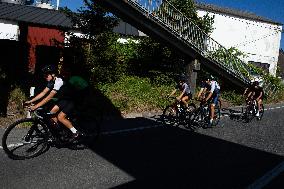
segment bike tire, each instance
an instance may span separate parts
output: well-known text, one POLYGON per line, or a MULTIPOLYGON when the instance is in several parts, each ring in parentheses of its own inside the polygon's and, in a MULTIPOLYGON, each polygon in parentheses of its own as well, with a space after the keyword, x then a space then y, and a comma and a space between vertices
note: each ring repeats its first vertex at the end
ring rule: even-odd
POLYGON ((162 119, 163 124, 167 125, 171 125, 175 126, 178 125, 177 118, 178 114, 177 116, 177 111, 175 110, 173 106, 170 105, 168 106, 163 110, 162 119))
POLYGON ((38 120, 33 118, 27 118, 16 121, 12 125, 8 126, 3 135, 2 140, 2 146, 4 151, 8 156, 9 158, 14 159, 20 160, 32 158, 38 156, 49 148, 48 141, 49 137, 48 130, 45 124, 38 120))
POLYGON ((248 105, 250 106, 247 106, 244 114, 244 118, 245 122, 249 123, 254 118, 256 113, 253 106, 252 105, 248 105))
POLYGON ((264 111, 264 105, 263 104, 259 105, 261 106, 260 110, 261 109, 259 112, 259 116, 257 120, 261 120, 264 114, 265 109, 264 111))
POLYGON ((192 126, 192 120, 193 120, 195 115, 194 114, 196 110, 196 105, 194 103, 190 103, 188 106, 188 109, 186 113, 187 114, 186 117, 186 124, 183 126, 188 129, 193 129, 192 126))
POLYGON ((214 126, 218 125, 219 121, 220 123, 221 113, 221 103, 219 100, 217 106, 215 106, 214 120, 213 121, 212 126, 214 126))

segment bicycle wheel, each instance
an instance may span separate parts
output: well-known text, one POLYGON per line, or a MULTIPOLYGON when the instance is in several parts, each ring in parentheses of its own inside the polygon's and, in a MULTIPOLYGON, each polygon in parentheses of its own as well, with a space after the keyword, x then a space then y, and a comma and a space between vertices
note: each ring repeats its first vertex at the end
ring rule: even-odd
POLYGON ((259 111, 259 115, 258 120, 261 120, 263 116, 264 112, 264 105, 263 104, 259 105, 261 106, 259 111))
POLYGON ((252 121, 252 120, 254 117, 256 112, 255 111, 254 106, 255 105, 251 104, 247 106, 244 114, 244 119, 246 123, 247 121, 247 123, 251 121, 252 121))
POLYGON ((194 103, 190 103, 188 106, 187 110, 186 111, 186 115, 185 117, 186 121, 185 119, 186 124, 185 122, 184 127, 188 129, 192 129, 192 123, 195 117, 194 113, 195 115, 196 105, 194 103))
POLYGON ((48 131, 47 127, 38 120, 31 118, 22 119, 17 121, 9 126, 4 133, 2 139, 2 143, 3 149, 8 156, 12 159, 26 159, 34 157, 40 154, 48 149, 48 131))
POLYGON ((178 125, 177 120, 177 112, 174 108, 173 106, 167 106, 164 110, 162 116, 162 120, 165 125, 174 125, 174 126, 178 125))
POLYGON ((217 106, 215 106, 214 113, 214 119, 212 125, 213 126, 215 126, 219 123, 221 115, 221 103, 219 100, 217 106))

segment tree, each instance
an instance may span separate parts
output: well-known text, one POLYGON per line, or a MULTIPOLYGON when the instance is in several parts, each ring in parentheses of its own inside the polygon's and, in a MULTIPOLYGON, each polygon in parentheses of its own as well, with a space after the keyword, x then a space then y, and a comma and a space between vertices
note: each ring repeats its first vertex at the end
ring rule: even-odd
POLYGON ((95 77, 97 81, 98 80, 112 80, 108 78, 116 74, 111 73, 117 70, 118 65, 117 64, 115 49, 113 44, 118 40, 118 36, 112 32, 113 28, 118 24, 118 18, 111 14, 109 12, 106 8, 101 6, 100 0, 84 0, 84 6, 78 9, 76 14, 72 12, 67 8, 62 9, 71 19, 73 23, 74 28, 79 30, 80 32, 84 34, 84 37, 79 37, 70 32, 69 46, 73 49, 72 53, 76 54, 81 57, 76 57, 77 61, 74 66, 79 69, 83 66, 90 76, 92 81, 95 77))
POLYGON ((185 16, 190 19, 200 28, 206 33, 208 34, 212 32, 213 30, 214 17, 209 16, 209 14, 208 13, 202 17, 199 17, 197 13, 197 8, 196 10, 195 2, 192 0, 169 0, 169 4, 170 3, 176 8, 185 16))

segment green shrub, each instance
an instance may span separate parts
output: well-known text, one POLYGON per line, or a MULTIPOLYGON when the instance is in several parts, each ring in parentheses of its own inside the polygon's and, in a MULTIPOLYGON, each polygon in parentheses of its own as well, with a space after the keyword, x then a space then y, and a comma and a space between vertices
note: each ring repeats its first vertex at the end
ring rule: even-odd
POLYGON ((159 110, 163 108, 167 105, 168 101, 165 97, 170 93, 174 86, 162 85, 158 86, 154 84, 152 84, 149 78, 142 78, 131 76, 125 76, 115 83, 109 84, 99 84, 99 88, 112 102, 116 107, 122 111, 127 112, 132 112, 130 111, 139 112, 155 110, 159 110))
POLYGON ((221 95, 222 98, 230 102, 234 105, 239 105, 243 104, 245 100, 242 95, 243 94, 238 93, 235 91, 223 91, 221 95))
POLYGON ((9 101, 10 102, 8 103, 13 104, 17 107, 14 108, 16 108, 22 112, 23 111, 22 102, 26 100, 27 98, 25 94, 21 88, 17 86, 10 92, 9 101))

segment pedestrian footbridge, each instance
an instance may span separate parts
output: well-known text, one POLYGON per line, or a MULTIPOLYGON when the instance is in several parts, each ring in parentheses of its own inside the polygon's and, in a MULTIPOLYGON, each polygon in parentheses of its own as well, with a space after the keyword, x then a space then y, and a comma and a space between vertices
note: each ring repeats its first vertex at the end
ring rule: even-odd
POLYGON ((166 0, 103 0, 102 3, 110 9, 115 14, 151 37, 157 38, 165 42, 191 58, 199 60, 203 66, 220 76, 227 79, 237 86, 244 87, 250 83, 251 73, 249 68, 246 63, 231 53, 224 47, 214 40, 201 29, 191 20, 184 15, 166 0))

